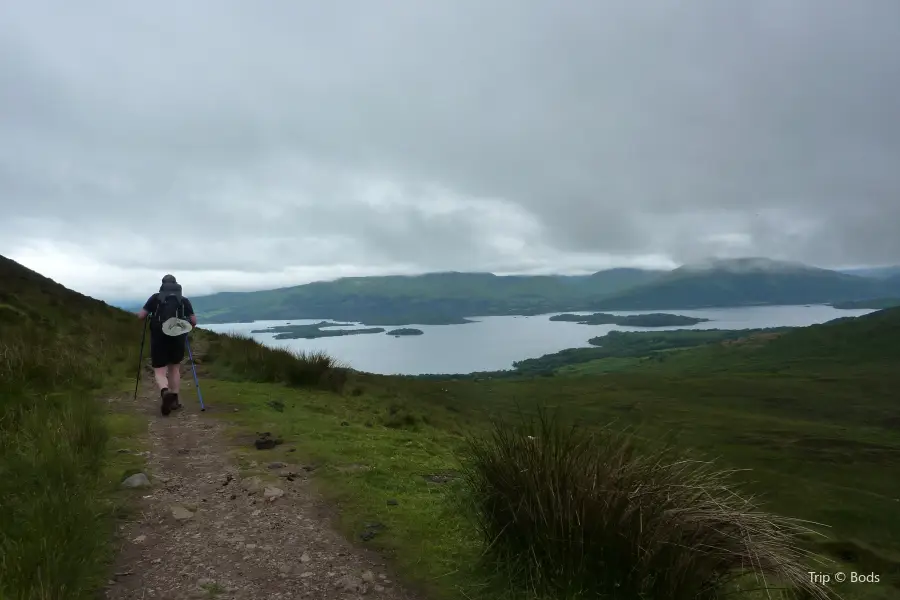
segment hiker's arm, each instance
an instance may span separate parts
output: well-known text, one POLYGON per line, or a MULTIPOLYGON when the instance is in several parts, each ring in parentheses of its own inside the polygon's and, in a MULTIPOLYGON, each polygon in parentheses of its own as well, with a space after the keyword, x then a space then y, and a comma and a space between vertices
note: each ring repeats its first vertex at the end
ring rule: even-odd
POLYGON ((193 308, 192 304, 189 299, 185 298, 184 303, 186 311, 186 314, 192 326, 196 328, 197 322, 197 318, 193 308))
POLYGON ((156 299, 155 295, 148 298, 148 299, 143 306, 142 309, 137 312, 137 316, 139 320, 145 320, 149 314, 153 312, 155 308, 154 302, 156 299))

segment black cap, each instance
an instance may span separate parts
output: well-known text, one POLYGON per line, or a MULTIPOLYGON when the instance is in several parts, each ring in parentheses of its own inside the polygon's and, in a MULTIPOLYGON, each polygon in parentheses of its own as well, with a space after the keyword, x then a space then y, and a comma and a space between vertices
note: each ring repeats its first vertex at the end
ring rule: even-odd
POLYGON ((177 283, 175 277, 170 274, 166 274, 162 279, 162 283, 177 283))

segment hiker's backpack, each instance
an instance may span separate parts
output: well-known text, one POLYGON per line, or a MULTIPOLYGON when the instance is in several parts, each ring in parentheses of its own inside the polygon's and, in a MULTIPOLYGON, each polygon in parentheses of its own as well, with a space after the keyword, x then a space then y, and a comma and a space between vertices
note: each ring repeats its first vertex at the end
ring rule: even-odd
POLYGON ((154 314, 153 322, 157 328, 161 328, 163 324, 169 319, 175 317, 180 319, 184 319, 183 298, 181 292, 181 286, 177 284, 172 284, 170 289, 166 289, 170 284, 164 284, 162 290, 156 295, 159 301, 154 314))

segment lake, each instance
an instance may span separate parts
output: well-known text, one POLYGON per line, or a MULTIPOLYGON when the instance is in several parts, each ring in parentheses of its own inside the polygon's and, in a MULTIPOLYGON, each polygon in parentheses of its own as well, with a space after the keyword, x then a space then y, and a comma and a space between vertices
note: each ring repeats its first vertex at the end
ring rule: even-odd
MULTIPOLYGON (((611 325, 580 325, 576 323, 549 321, 555 313, 536 316, 504 316, 470 317, 478 322, 460 325, 409 325, 423 331, 425 335, 393 337, 383 333, 312 339, 274 340, 274 334, 252 334, 255 339, 269 346, 324 351, 357 370, 383 374, 415 374, 463 373, 509 369, 514 361, 537 357, 569 348, 589 347, 587 340, 614 331, 651 331, 673 329, 746 329, 787 326, 806 326, 825 322, 838 318, 860 316, 874 311, 868 309, 842 310, 823 305, 805 306, 770 306, 689 310, 633 311, 603 311, 617 315, 644 314, 648 312, 659 312, 707 318, 712 321, 685 327, 643 328, 611 325)), ((324 319, 298 319, 247 323, 200 325, 206 329, 217 332, 236 332, 249 334, 251 330, 286 324, 313 324, 324 319)), ((338 329, 351 329, 365 327, 356 325, 338 329)))

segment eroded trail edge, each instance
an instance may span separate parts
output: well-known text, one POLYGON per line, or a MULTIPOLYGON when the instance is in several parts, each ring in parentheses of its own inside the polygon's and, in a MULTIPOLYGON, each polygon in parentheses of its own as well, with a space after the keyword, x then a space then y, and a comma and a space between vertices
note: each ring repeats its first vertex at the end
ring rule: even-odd
POLYGON ((229 462, 225 426, 207 413, 200 413, 192 385, 182 385, 182 409, 165 418, 160 415, 158 395, 146 379, 135 404, 129 396, 114 402, 137 405, 132 408, 147 416, 149 453, 146 470, 152 485, 135 491, 136 517, 119 528, 120 549, 113 579, 109 582, 105 597, 110 600, 157 598, 172 600, 203 598, 233 599, 356 598, 362 596, 401 600, 414 600, 415 596, 394 583, 377 555, 353 546, 332 528, 325 507, 304 478, 280 478, 269 484, 253 477, 241 478, 237 468, 229 462))

